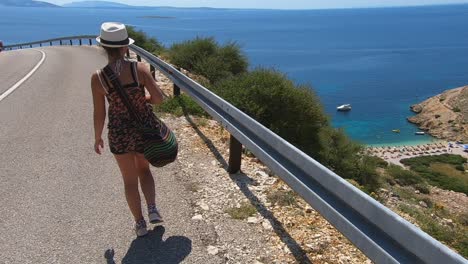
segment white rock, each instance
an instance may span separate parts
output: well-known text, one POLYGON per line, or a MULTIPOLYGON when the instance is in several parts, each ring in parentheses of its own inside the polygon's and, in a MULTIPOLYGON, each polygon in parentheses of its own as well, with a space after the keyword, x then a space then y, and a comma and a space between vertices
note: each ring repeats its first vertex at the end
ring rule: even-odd
POLYGON ((211 163, 212 166, 216 166, 217 164, 216 160, 213 160, 211 163))
POLYGON ((283 249, 283 251, 287 254, 291 253, 291 252, 288 246, 286 244, 283 249))
POLYGON ((207 250, 210 255, 217 255, 219 253, 219 249, 216 247, 212 246, 208 246, 207 250))
POLYGON ((196 221, 203 220, 203 216, 201 215, 196 215, 192 217, 192 220, 198 220, 196 221))
POLYGON ((256 264, 265 264, 257 260, 253 263, 256 264))
POLYGON ((419 204, 421 207, 427 208, 428 206, 424 201, 420 201, 419 204))
POLYGON ((267 173, 266 173, 263 171, 259 170, 255 172, 255 175, 265 178, 269 177, 267 173))
POLYGON ((270 222, 268 221, 264 221, 262 224, 263 228, 267 230, 273 230, 273 228, 270 222))
POLYGON ((209 206, 207 204, 203 202, 202 202, 200 204, 199 202, 199 206, 205 211, 208 211, 209 210, 209 206))
POLYGON ((258 219, 255 217, 248 217, 247 222, 251 224, 255 224, 258 223, 258 219))

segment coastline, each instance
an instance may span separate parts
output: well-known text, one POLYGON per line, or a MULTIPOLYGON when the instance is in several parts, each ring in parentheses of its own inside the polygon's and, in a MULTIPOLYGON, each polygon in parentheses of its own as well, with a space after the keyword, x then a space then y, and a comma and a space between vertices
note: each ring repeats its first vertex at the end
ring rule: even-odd
POLYGON ((417 115, 407 118, 408 121, 418 126, 422 130, 436 138, 452 141, 468 141, 468 104, 466 104, 466 100, 468 100, 468 86, 465 86, 447 90, 442 93, 429 98, 422 102, 412 105, 411 110, 417 115))

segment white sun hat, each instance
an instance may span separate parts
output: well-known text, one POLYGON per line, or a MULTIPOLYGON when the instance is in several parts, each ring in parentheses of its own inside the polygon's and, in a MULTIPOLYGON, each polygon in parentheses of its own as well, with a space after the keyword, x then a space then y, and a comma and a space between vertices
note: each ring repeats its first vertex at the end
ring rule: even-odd
POLYGON ((133 44, 134 40, 128 37, 128 33, 124 24, 116 22, 104 22, 101 27, 100 36, 95 40, 103 46, 116 48, 120 47, 124 47, 133 44))

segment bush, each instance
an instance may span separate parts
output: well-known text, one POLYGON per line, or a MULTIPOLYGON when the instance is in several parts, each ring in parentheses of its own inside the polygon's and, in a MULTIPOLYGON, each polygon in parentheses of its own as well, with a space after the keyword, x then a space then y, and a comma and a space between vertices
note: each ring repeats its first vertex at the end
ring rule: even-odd
POLYGON ((249 203, 242 203, 240 207, 238 208, 230 208, 225 211, 227 213, 234 219, 243 220, 256 214, 257 213, 256 208, 249 203))
POLYGON ((399 166, 395 165, 390 165, 387 170, 387 173, 395 179, 399 185, 403 186, 414 185, 418 184, 423 183, 423 179, 421 176, 414 172, 407 170, 404 169, 399 166))
POLYGON ((235 43, 231 42, 221 46, 212 38, 197 38, 195 39, 172 45, 168 52, 168 56, 171 62, 179 67, 183 68, 192 72, 203 76, 210 80, 211 83, 215 83, 225 78, 247 72, 248 62, 246 57, 242 52, 239 46, 235 43))
POLYGON ((451 190, 468 194, 468 180, 464 172, 460 172, 456 167, 462 166, 468 160, 459 155, 444 154, 442 155, 420 157, 402 160, 401 163, 410 167, 412 171, 416 172, 423 177, 428 180, 429 183, 444 189, 451 190))
POLYGON ((127 26, 127 29, 129 36, 135 40, 135 44, 148 51, 156 55, 161 53, 165 49, 163 45, 155 38, 151 37, 148 37, 146 33, 140 30, 137 31, 133 26, 127 26))
POLYGON ((212 90, 221 97, 228 101, 241 110, 264 125, 283 138, 312 156, 316 156, 316 152, 319 148, 319 133, 322 128, 328 125, 328 119, 323 110, 318 98, 309 87, 296 87, 293 82, 289 80, 282 74, 274 70, 258 69, 252 72, 229 78, 219 82, 218 84, 212 87, 212 90))
POLYGON ((267 197, 268 201, 274 205, 285 206, 293 206, 297 205, 296 195, 294 191, 281 191, 279 190, 274 192, 267 195, 267 197))
POLYGON ((459 107, 454 107, 453 110, 455 112, 460 112, 461 111, 459 107))
POLYGON ((459 164, 455 166, 456 169, 463 172, 465 171, 465 169, 464 165, 460 164, 459 164))
POLYGON ((424 194, 430 194, 430 189, 428 185, 424 183, 419 183, 414 186, 414 188, 424 194))
POLYGON ((181 94, 180 96, 170 98, 166 100, 160 105, 155 106, 155 110, 158 112, 170 113, 179 116, 186 115, 205 116, 205 117, 209 116, 192 98, 185 94, 181 94))

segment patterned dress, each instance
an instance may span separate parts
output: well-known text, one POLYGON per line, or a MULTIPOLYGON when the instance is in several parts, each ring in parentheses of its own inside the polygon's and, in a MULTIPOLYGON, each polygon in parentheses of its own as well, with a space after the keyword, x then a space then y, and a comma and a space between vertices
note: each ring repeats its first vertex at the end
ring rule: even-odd
MULTIPOLYGON (((144 139, 138 129, 139 125, 131 116, 117 91, 112 86, 101 69, 97 74, 106 92, 106 96, 108 103, 108 139, 111 152, 117 155, 133 152, 144 153, 144 139)), ((154 114, 151 105, 146 102, 144 86, 140 85, 138 78, 136 61, 130 64, 133 83, 129 84, 123 85, 124 91, 127 93, 137 112, 147 126, 155 127, 159 125, 158 120, 154 114)))

